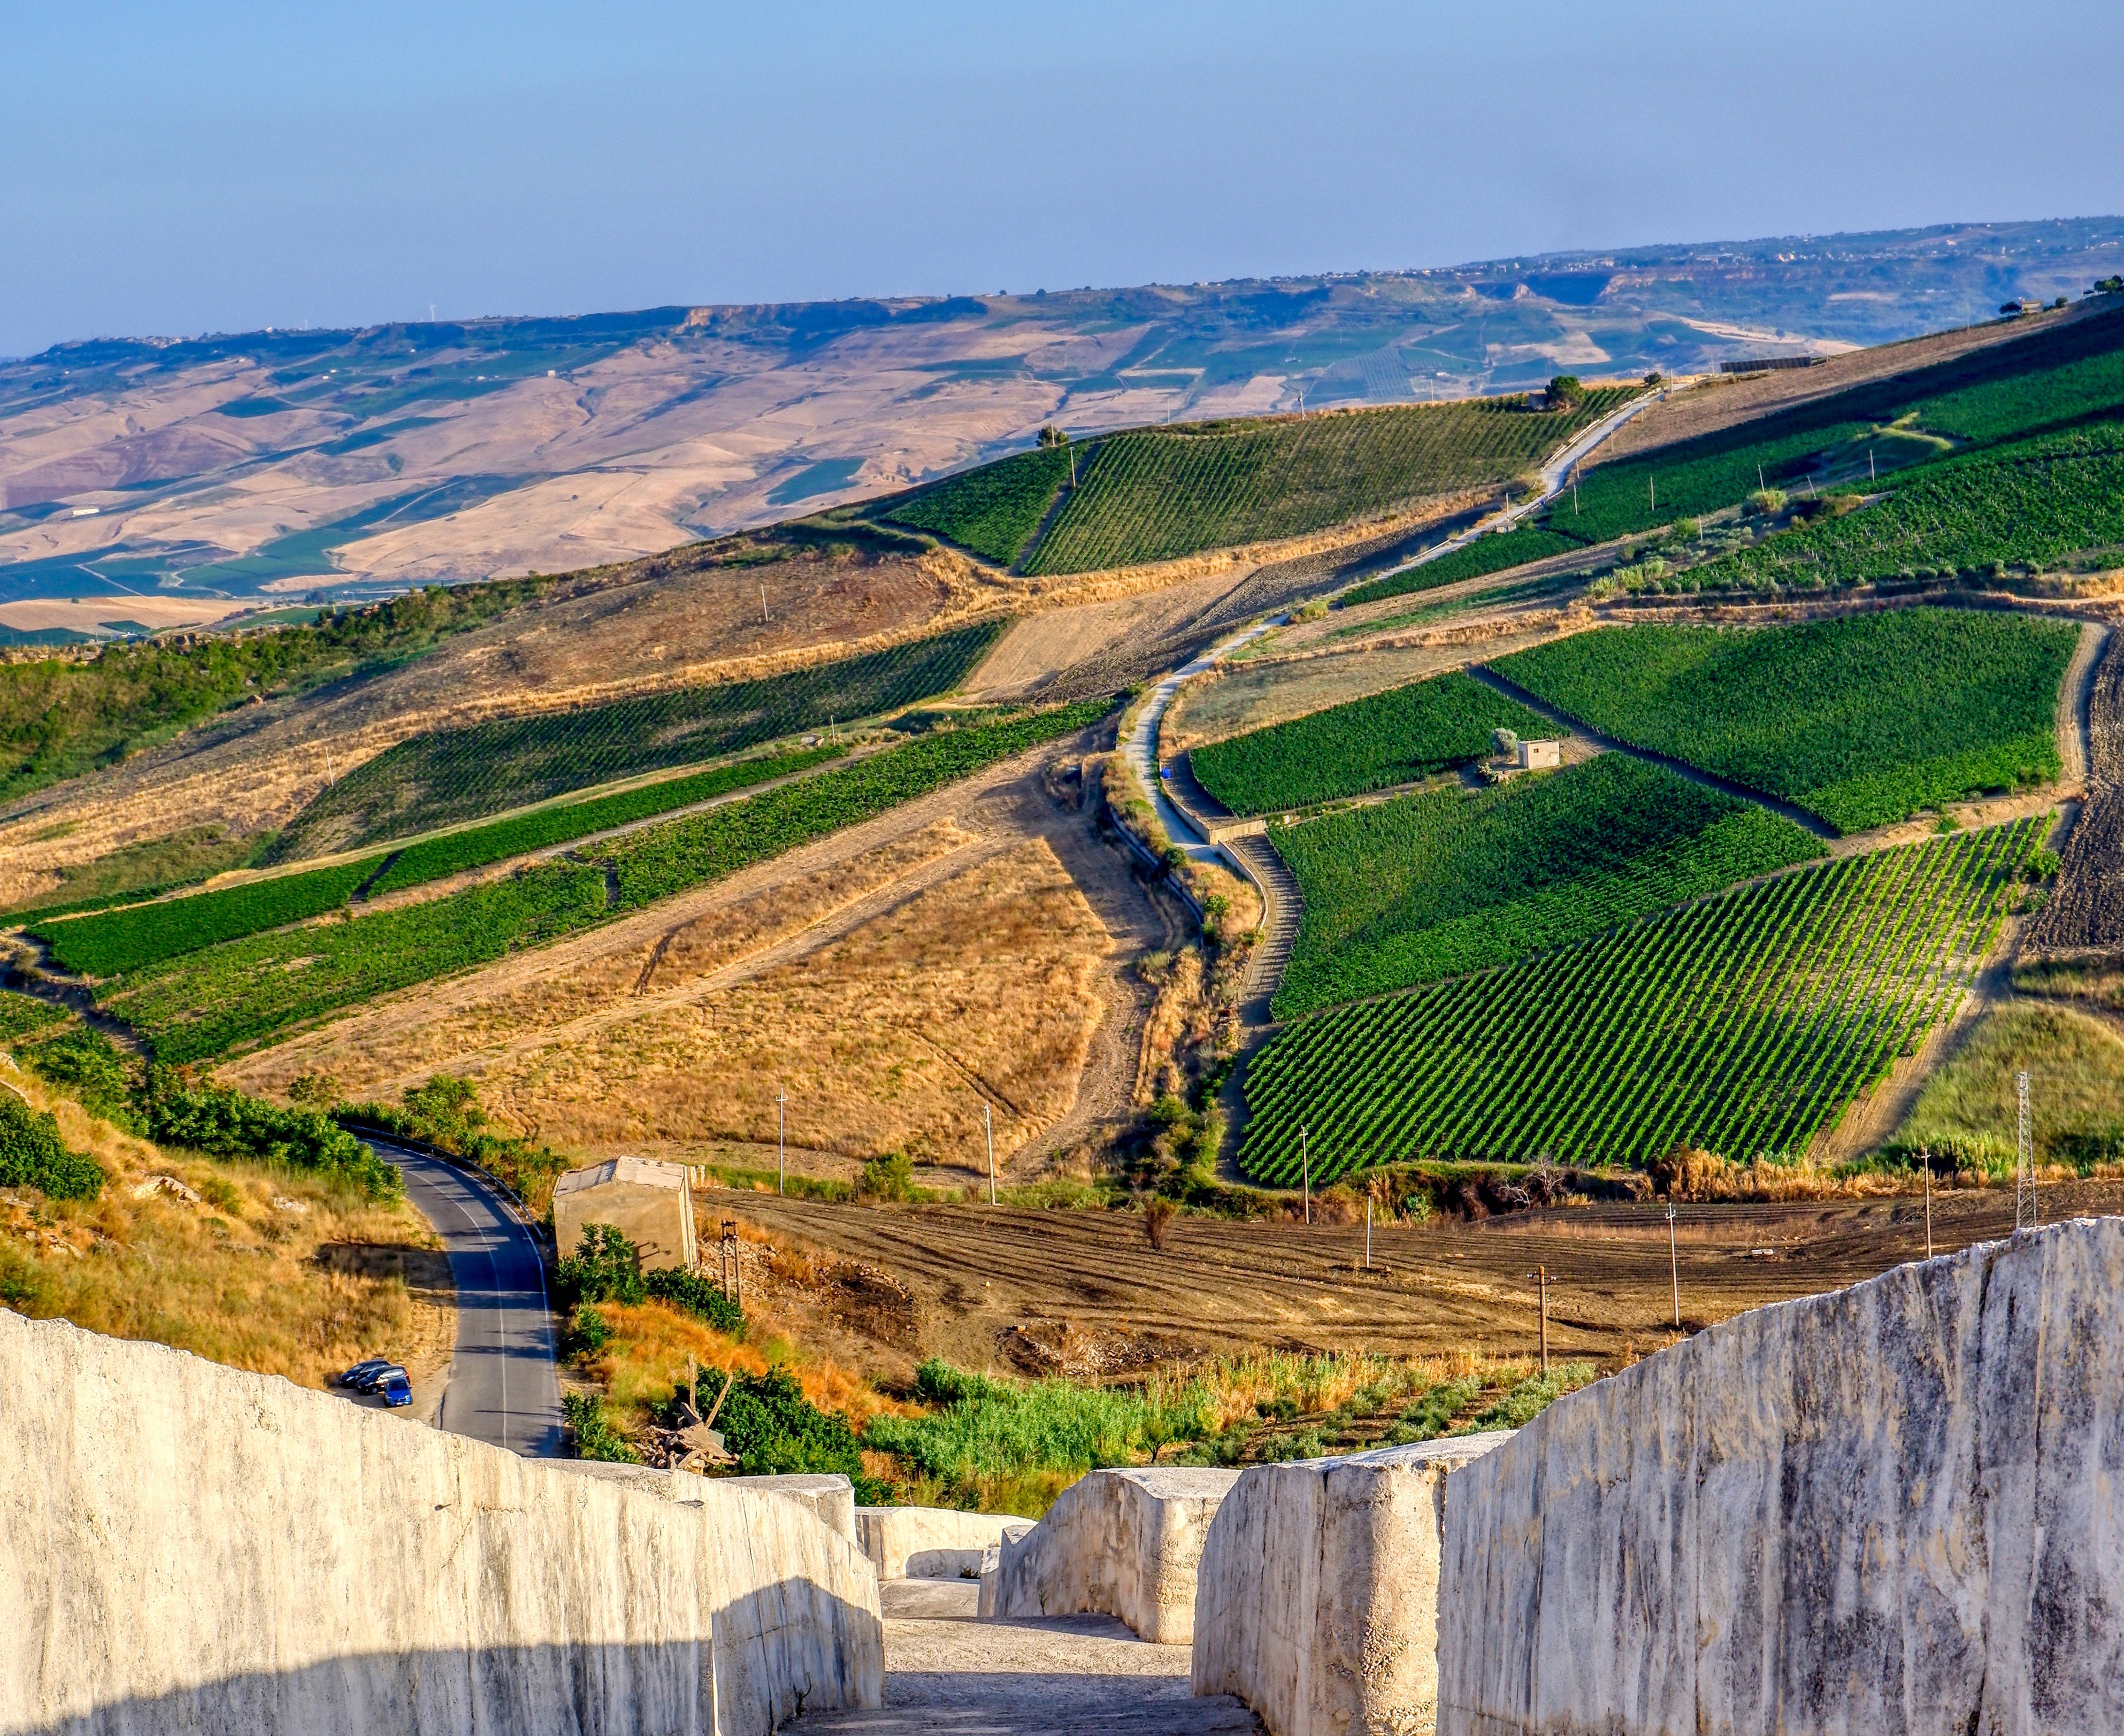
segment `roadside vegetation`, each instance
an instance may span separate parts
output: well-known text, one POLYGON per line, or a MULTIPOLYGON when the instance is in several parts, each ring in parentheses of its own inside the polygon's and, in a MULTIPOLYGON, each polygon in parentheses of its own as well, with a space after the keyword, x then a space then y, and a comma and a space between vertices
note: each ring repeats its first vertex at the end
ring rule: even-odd
POLYGON ((1323 1006, 1512 962, 1823 854, 1820 842, 1788 820, 1627 755, 1609 753, 1585 763, 1482 791, 1450 790, 1413 795, 1271 830, 1271 840, 1300 883, 1304 912, 1299 934, 1274 1004, 1279 1017, 1293 1017, 1323 1006))
POLYGON ((157 1095, 143 1071, 104 1039, 64 1016, 31 1020, 16 1006, 28 997, 0 991, 0 1306, 38 1318, 62 1317, 94 1332, 164 1343, 223 1363, 317 1386, 360 1357, 386 1350, 404 1360, 419 1350, 444 1353, 453 1336, 447 1260, 430 1229, 402 1199, 394 1169, 380 1174, 373 1160, 323 1161, 354 1142, 321 1119, 163 1080, 157 1095), (22 1127, 59 1156, 23 1166, 22 1127))
POLYGON ((1191 755, 1191 769, 1202 786, 1235 814, 1252 814, 1298 808, 1417 780, 1478 759, 1494 751, 1497 730, 1535 738, 1550 728, 1538 713, 1456 671, 1197 748, 1191 755))
POLYGON ((1807 809, 1843 833, 1863 831, 1976 793, 1999 793, 2055 780, 2060 772, 2054 720, 2060 685, 2078 640, 2078 625, 1996 612, 1910 608, 1792 626, 1732 630, 1694 626, 1638 625, 1576 635, 1498 659, 1497 673, 1595 728, 1807 809))

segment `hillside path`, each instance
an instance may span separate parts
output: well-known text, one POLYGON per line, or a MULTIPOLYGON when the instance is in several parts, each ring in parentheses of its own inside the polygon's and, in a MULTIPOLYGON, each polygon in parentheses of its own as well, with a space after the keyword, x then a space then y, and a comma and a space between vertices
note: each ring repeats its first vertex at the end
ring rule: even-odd
POLYGON ((1142 1642, 1121 1622, 1101 1615, 988 1621, 975 1619, 975 1582, 900 1580, 881 1585, 886 1668, 883 1706, 804 1717, 791 1728, 801 1736, 815 1732, 861 1733, 861 1736, 1257 1736, 1262 1727, 1248 1707, 1228 1696, 1195 1698, 1189 1693, 1190 1648, 1142 1642))

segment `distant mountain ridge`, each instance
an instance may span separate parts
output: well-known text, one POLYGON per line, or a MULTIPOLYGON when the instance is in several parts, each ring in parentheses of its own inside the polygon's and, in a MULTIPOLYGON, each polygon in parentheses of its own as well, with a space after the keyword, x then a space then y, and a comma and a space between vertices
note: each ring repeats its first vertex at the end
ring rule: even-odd
POLYGON ((1393 403, 1513 390, 1567 370, 1594 378, 1704 369, 1735 358, 1828 351, 1976 321, 2009 298, 2075 296, 2124 263, 2124 218, 2093 218, 1562 253, 1429 270, 1121 289, 651 310, 157 339, 83 339, 0 367, 0 626, 100 631, 210 618, 240 607, 600 563, 903 486, 1020 448, 1050 420, 1076 431, 1342 403, 1393 403))

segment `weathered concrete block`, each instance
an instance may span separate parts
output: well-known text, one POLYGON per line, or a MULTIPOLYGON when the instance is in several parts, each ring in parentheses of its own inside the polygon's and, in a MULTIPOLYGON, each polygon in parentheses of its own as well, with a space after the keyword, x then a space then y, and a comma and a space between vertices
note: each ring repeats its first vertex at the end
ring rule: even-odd
POLYGON ((918 1507, 863 1507, 854 1509, 857 1539, 881 1581, 909 1578, 960 1578, 964 1566, 978 1568, 982 1551, 997 1546, 1013 1529, 1028 1529, 1034 1522, 1018 1517, 918 1507))
POLYGON ((1240 1474, 1237 1471, 1177 1467, 1093 1471, 1062 1494, 1041 1523, 1020 1537, 1002 1543, 992 1589, 984 1581, 982 1613, 1005 1618, 1096 1612, 1116 1616, 1146 1641, 1187 1645, 1193 1633, 1197 1565, 1219 1504, 1240 1474))
POLYGON ((0 1734, 120 1736, 130 1732, 444 1736, 517 1729, 763 1736, 805 1710, 878 1705, 884 1667, 876 1578, 865 1559, 797 1504, 679 1474, 538 1462, 270 1377, 232 1370, 158 1345, 117 1340, 0 1313, 0 1734))
POLYGON ((1666 1733, 1976 1732, 1986 1736, 2091 1736, 2124 1730, 2124 1218, 2075 1222, 1894 1271, 1844 1291, 1746 1313, 1554 1405, 1506 1445, 1452 1477, 1445 1521, 1440 1736, 1666 1736, 1666 1733))
POLYGON ((852 1480, 842 1474, 787 1474, 783 1475, 715 1479, 725 1486, 780 1496, 798 1502, 830 1530, 852 1545, 860 1548, 856 1526, 856 1507, 852 1480))
POLYGON ((1196 1695, 1232 1694, 1252 1706, 1274 1736, 1346 1736, 1366 1731, 1415 1736, 1431 1730, 1436 1697, 1440 1524, 1448 1501, 1448 1474, 1498 1447, 1509 1435, 1487 1433, 1334 1457, 1252 1467, 1241 1475, 1211 1524, 1196 1581, 1191 1686, 1196 1695))

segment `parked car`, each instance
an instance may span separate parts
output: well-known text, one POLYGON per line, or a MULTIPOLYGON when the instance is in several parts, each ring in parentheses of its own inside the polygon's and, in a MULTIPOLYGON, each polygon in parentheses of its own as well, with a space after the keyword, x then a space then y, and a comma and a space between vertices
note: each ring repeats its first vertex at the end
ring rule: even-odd
POLYGON ((392 1366, 389 1358, 373 1358, 356 1363, 336 1377, 336 1383, 347 1387, 359 1387, 364 1380, 392 1366))
POLYGON ((374 1394, 381 1391, 386 1382, 394 1376, 402 1379, 409 1377, 402 1367, 396 1364, 387 1364, 355 1383, 356 1390, 366 1394, 374 1394))
POLYGON ((394 1370, 385 1376, 378 1391, 387 1406, 395 1408, 410 1406, 412 1401, 412 1391, 409 1378, 402 1370, 394 1370))

